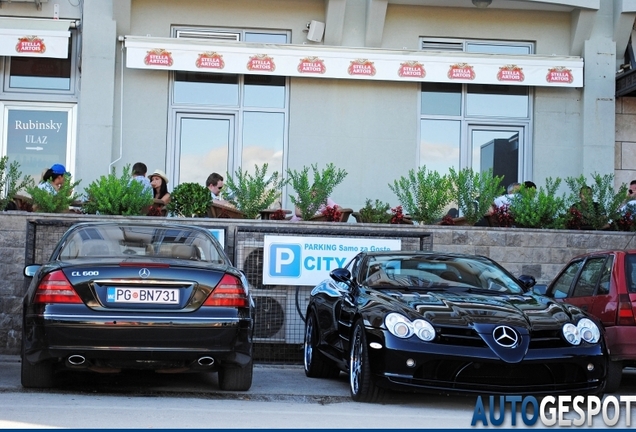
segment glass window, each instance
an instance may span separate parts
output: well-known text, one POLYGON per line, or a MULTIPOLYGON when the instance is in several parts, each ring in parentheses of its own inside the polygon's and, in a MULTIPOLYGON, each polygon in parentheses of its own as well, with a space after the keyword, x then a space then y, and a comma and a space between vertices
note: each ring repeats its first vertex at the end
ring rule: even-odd
POLYGON ((246 31, 244 37, 244 41, 247 42, 273 43, 282 44, 287 44, 287 34, 276 34, 266 33, 252 32, 246 31))
POLYGON ((173 90, 174 92, 174 104, 181 104, 213 105, 238 106, 239 102, 239 79, 238 75, 227 74, 205 73, 187 72, 179 71, 175 73, 173 90))
POLYGON ((285 108, 285 77, 277 76, 253 75, 245 75, 244 102, 244 107, 260 107, 285 108))
POLYGON ((255 164, 260 166, 264 163, 268 163, 268 173, 271 174, 276 170, 281 176, 283 173, 283 150, 285 127, 285 113, 258 112, 245 112, 243 119, 243 137, 242 166, 244 171, 253 173, 255 164))
POLYGON ((625 270, 627 282, 627 286, 630 293, 636 293, 636 254, 627 254, 626 257, 625 266, 625 270))
POLYGON ((557 279, 552 287, 551 293, 554 297, 558 299, 567 297, 572 283, 583 263, 583 261, 576 261, 568 266, 564 272, 557 279))
POLYGON ((600 278, 598 289, 596 295, 605 295, 609 294, 610 288, 611 274, 613 266, 614 256, 610 255, 606 261, 604 265, 603 271, 600 278))
POLYGON ((7 63, 8 65, 7 70, 8 78, 5 85, 7 91, 27 91, 31 90, 48 91, 58 91, 67 92, 74 91, 73 80, 72 82, 74 62, 73 37, 74 33, 69 39, 68 58, 22 57, 9 57, 7 63))
POLYGON ((460 132, 461 122, 456 120, 421 119, 420 166, 425 166, 429 170, 441 173, 447 173, 450 167, 452 167, 457 170, 459 164, 460 152, 460 132))
POLYGON ((466 108, 468 116, 514 117, 524 118, 528 118, 529 101, 528 88, 524 86, 481 85, 477 84, 472 84, 467 86, 466 108))
POLYGON ((457 116, 461 115, 462 85, 450 83, 422 83, 421 106, 421 113, 431 115, 440 115, 457 116))
POLYGON ((481 53, 500 54, 523 55, 532 54, 532 44, 529 43, 524 45, 509 44, 503 43, 492 43, 468 41, 466 43, 465 51, 470 52, 481 53))
POLYGON ((593 295, 597 284, 605 268, 606 256, 601 257, 591 258, 586 262, 573 290, 572 297, 588 297, 593 295))

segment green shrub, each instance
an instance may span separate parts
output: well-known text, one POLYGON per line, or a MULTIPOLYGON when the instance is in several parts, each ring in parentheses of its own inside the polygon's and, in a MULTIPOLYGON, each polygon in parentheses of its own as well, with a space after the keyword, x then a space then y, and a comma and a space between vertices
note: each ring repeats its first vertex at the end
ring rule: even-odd
POLYGON ((426 167, 422 166, 416 171, 412 169, 409 171, 407 176, 394 181, 389 187, 396 195, 399 201, 413 220, 427 224, 431 224, 442 218, 446 206, 450 203, 452 198, 451 191, 451 183, 447 175, 441 176, 437 171, 427 171, 426 167))
POLYGON ((296 195, 291 195, 290 199, 295 206, 299 209, 302 219, 308 220, 315 215, 321 205, 326 203, 327 199, 332 193, 335 188, 343 181, 347 174, 343 169, 337 169, 333 163, 329 163, 322 171, 319 171, 316 164, 311 165, 311 169, 313 173, 313 181, 310 181, 309 174, 310 167, 305 167, 300 171, 287 169, 288 181, 296 195))
POLYGON ((364 207, 360 209, 359 213, 361 222, 368 223, 390 223, 392 217, 390 204, 380 201, 377 198, 373 204, 370 199, 367 199, 364 207))
MULTIPOLYGON (((588 185, 584 176, 566 178, 565 181, 571 191, 571 195, 568 199, 568 206, 575 206, 580 213, 581 225, 598 230, 603 229, 608 226, 609 221, 617 221, 621 217, 619 210, 625 198, 628 187, 622 184, 617 192, 614 188, 614 177, 612 174, 602 175, 595 173, 591 177, 591 181, 588 185), (579 195, 581 189, 587 185, 591 191, 586 199, 582 201, 579 195)), ((568 214, 569 223, 574 216, 575 215, 568 214)))
POLYGON ((23 190, 25 191, 30 187, 34 187, 34 180, 29 176, 23 176, 23 175, 19 168, 20 164, 16 161, 9 163, 9 159, 8 156, 3 156, 0 160, 0 210, 4 210, 9 202, 12 201, 16 194, 23 190))
POLYGON ((89 184, 85 191, 87 200, 83 208, 86 213, 106 215, 124 215, 128 216, 139 215, 146 215, 153 202, 152 190, 145 190, 143 183, 132 179, 130 171, 130 165, 126 165, 121 176, 117 176, 115 167, 112 168, 112 172, 107 176, 102 176, 97 180, 89 184))
POLYGON ((270 207, 280 196, 281 190, 284 184, 277 171, 273 172, 271 176, 267 177, 268 164, 266 163, 261 167, 255 166, 255 172, 253 176, 239 168, 235 173, 235 178, 231 177, 228 172, 225 187, 230 193, 226 194, 232 198, 226 199, 231 203, 240 211, 245 214, 246 218, 253 219, 257 217, 261 211, 270 207))
POLYGON ((503 194, 505 190, 501 183, 504 176, 493 176, 492 168, 485 172, 475 172, 470 168, 465 168, 458 171, 451 167, 449 174, 453 196, 457 201, 458 208, 468 224, 473 225, 483 217, 488 212, 492 205, 495 198, 503 194))
POLYGON ((561 182, 560 178, 553 179, 547 177, 545 189, 542 186, 537 189, 533 188, 528 188, 522 185, 518 193, 512 198, 509 211, 514 219, 515 226, 527 228, 551 228, 556 229, 565 227, 565 213, 567 208, 565 196, 557 196, 556 192, 561 182))
POLYGON ((182 183, 175 187, 172 193, 170 202, 167 206, 168 212, 175 216, 182 217, 205 217, 208 213, 211 201, 211 195, 209 189, 198 183, 182 183))
POLYGON ((68 211, 73 202, 79 199, 79 194, 74 193, 74 189, 78 186, 81 180, 73 182, 71 176, 67 174, 63 183, 57 193, 53 194, 46 190, 40 188, 35 185, 27 186, 27 191, 32 198, 33 202, 33 208, 35 212, 48 213, 64 213, 68 211))

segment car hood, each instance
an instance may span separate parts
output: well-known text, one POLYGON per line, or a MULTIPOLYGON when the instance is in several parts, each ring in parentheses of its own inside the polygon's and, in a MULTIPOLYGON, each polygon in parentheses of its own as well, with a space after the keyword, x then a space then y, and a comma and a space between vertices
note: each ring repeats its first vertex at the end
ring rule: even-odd
POLYGON ((510 294, 485 294, 448 291, 429 291, 424 293, 396 292, 385 292, 381 294, 385 301, 392 303, 392 309, 402 309, 404 313, 412 319, 420 317, 425 318, 435 326, 464 326, 473 327, 478 330, 484 326, 488 327, 494 324, 505 324, 529 331, 547 330, 561 328, 563 324, 577 320, 582 314, 578 309, 566 304, 556 302, 550 298, 530 293, 516 295, 510 294))

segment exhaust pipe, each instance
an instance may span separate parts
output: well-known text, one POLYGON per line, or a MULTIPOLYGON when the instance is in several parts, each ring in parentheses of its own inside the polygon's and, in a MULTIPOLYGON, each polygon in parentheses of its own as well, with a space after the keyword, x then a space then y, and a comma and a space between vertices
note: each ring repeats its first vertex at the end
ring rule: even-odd
POLYGON ((198 364, 201 366, 207 367, 212 366, 215 362, 214 358, 207 356, 205 356, 198 359, 198 364))
POLYGON ((80 355, 72 355, 67 358, 67 362, 72 366, 81 366, 85 364, 86 360, 84 356, 80 355))

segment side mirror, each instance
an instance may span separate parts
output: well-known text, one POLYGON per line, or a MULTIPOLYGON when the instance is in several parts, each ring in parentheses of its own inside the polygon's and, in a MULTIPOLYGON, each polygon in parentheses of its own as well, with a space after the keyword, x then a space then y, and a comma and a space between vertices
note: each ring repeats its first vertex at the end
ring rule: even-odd
POLYGON ((536 280, 533 276, 529 275, 522 275, 518 277, 518 279, 527 289, 534 287, 536 283, 536 280))
POLYGON ((348 283, 351 278, 351 274, 349 270, 342 268, 337 268, 330 272, 330 277, 336 281, 339 282, 348 283))
POLYGON ((25 267, 23 272, 24 276, 29 277, 33 277, 41 266, 42 265, 36 264, 32 265, 29 265, 25 267))

